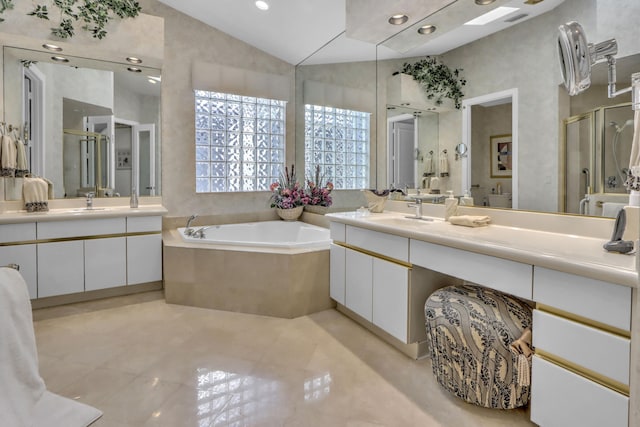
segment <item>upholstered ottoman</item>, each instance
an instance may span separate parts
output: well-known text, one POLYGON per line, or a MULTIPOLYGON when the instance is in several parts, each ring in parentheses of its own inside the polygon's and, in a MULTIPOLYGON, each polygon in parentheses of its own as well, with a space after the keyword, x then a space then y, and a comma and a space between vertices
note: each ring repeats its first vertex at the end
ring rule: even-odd
POLYGON ((465 285, 447 287, 434 292, 425 303, 426 330, 429 343, 433 370, 437 380, 448 391, 470 403, 489 408, 510 409, 527 405, 530 392, 530 370, 531 352, 530 345, 532 310, 527 304, 514 297, 484 287, 465 285))

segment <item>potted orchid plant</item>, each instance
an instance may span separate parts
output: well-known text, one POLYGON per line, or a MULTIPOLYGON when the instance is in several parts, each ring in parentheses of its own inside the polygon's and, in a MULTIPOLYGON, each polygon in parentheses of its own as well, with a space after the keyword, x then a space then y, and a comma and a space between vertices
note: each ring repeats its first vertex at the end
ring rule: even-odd
POLYGON ((296 220, 302 213, 304 205, 308 203, 308 198, 300 184, 297 180, 294 165, 291 165, 290 171, 286 166, 284 173, 280 175, 278 181, 274 182, 269 186, 272 193, 270 200, 270 206, 276 209, 279 216, 285 220, 296 220))
POLYGON ((332 181, 326 180, 324 174, 321 173, 320 166, 316 165, 315 171, 312 178, 307 178, 306 183, 305 193, 308 199, 305 209, 308 211, 315 213, 324 214, 332 204, 332 198, 330 194, 334 187, 332 181))

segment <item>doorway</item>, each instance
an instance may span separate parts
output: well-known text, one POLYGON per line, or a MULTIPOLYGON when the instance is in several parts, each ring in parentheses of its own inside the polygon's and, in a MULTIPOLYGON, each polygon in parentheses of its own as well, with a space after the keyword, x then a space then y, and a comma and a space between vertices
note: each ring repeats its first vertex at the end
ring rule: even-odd
POLYGON ((388 140, 388 157, 389 161, 388 168, 388 188, 415 188, 419 186, 416 175, 417 165, 417 133, 416 117, 410 114, 403 114, 387 118, 388 140))

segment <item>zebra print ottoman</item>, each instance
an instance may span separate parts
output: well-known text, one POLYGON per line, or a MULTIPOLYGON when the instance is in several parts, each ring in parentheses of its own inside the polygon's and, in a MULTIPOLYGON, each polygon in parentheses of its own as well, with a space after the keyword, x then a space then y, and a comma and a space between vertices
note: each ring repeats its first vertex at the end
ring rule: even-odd
POLYGON ((458 397, 470 403, 489 408, 510 409, 527 405, 530 393, 530 346, 525 344, 525 354, 518 350, 521 336, 529 336, 532 319, 532 310, 527 304, 511 296, 487 288, 465 285, 445 287, 433 293, 425 302, 426 331, 429 343, 433 372, 440 385, 458 397))

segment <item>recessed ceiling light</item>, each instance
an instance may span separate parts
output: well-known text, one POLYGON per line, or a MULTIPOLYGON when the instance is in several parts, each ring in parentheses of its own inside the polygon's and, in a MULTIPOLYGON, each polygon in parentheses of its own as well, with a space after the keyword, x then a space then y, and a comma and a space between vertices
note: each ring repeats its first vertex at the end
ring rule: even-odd
POLYGON ((139 68, 137 67, 127 67, 127 70, 131 72, 141 73, 139 72, 143 71, 139 68))
POLYGON ((256 7, 261 10, 265 11, 269 9, 269 5, 266 1, 260 0, 259 0, 255 2, 256 7))
POLYGON ((57 62, 69 62, 69 59, 66 58, 61 56, 52 56, 51 59, 57 62))
POLYGON ((423 35, 430 34, 436 31, 437 27, 433 25, 423 25, 425 26, 421 26, 418 30, 418 33, 423 34, 423 35))
POLYGON ((520 8, 510 7, 498 7, 465 23, 464 25, 485 25, 499 19, 516 11, 520 8))
POLYGON ((400 25, 406 23, 408 20, 408 16, 404 14, 395 14, 390 17, 388 21, 391 24, 396 25, 400 25))
POLYGON ((495 0, 475 0, 475 4, 480 5, 482 6, 491 4, 495 2, 495 0))
POLYGON ((127 57, 126 59, 129 63, 136 64, 141 64, 143 62, 140 58, 134 57, 127 57))
POLYGON ((63 50, 62 48, 58 46, 53 44, 46 43, 41 46, 44 48, 51 51, 60 52, 63 50))

